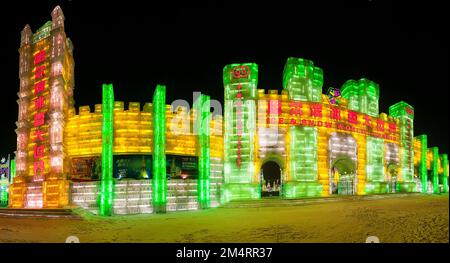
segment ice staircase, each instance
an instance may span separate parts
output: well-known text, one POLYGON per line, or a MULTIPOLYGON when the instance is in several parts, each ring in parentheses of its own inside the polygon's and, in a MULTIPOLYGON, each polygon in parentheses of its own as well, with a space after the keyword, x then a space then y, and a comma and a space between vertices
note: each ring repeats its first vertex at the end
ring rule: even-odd
POLYGON ((417 193, 399 193, 397 194, 389 194, 369 195, 349 196, 351 195, 346 196, 342 195, 341 196, 325 197, 312 198, 294 199, 282 199, 278 197, 272 197, 264 198, 253 200, 234 200, 227 203, 221 205, 220 208, 251 208, 274 207, 281 207, 296 206, 314 204, 333 202, 346 201, 376 200, 377 199, 391 198, 404 197, 416 195, 421 195, 417 193))
POLYGON ((65 218, 78 219, 82 219, 82 217, 76 213, 71 208, 51 209, 31 209, 9 208, 0 208, 0 217, 13 217, 18 218, 16 217, 27 218, 65 218))

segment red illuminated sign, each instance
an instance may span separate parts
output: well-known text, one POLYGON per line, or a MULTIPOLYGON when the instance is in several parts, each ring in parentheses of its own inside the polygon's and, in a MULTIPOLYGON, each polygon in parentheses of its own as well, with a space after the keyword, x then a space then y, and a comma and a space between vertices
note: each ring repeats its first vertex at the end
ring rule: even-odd
POLYGON ((377 119, 376 124, 377 122, 377 130, 383 132, 384 132, 385 128, 385 122, 383 120, 377 119))
POLYGON ((43 160, 38 160, 33 163, 34 167, 34 174, 38 175, 39 174, 43 173, 45 169, 44 163, 43 160))
POLYGON ((236 126, 236 131, 238 139, 237 146, 237 166, 240 167, 241 163, 241 156, 242 138, 241 140, 242 132, 242 128, 243 123, 242 116, 242 94, 241 90, 242 86, 239 82, 238 88, 237 86, 238 92, 236 97, 238 101, 236 103, 236 119, 237 117, 236 126))
POLYGON ((314 104, 310 104, 310 116, 313 117, 317 117, 321 118, 322 116, 322 104, 316 103, 312 103, 314 104))
POLYGON ((36 99, 35 104, 35 109, 36 111, 43 108, 45 106, 44 97, 42 96, 40 96, 36 99))
POLYGON ((387 140, 396 141, 399 139, 397 126, 395 123, 387 122, 377 118, 373 118, 368 115, 355 112, 347 109, 347 113, 338 107, 333 107, 325 108, 323 104, 319 103, 300 102, 294 101, 289 102, 289 111, 288 118, 283 118, 279 116, 283 115, 281 111, 282 107, 281 102, 277 100, 269 100, 268 103, 269 115, 266 122, 268 124, 287 124, 295 126, 303 126, 331 128, 344 131, 357 133, 378 138, 382 138, 387 140), (309 116, 303 114, 303 105, 307 110, 309 107, 309 116), (329 117, 328 119, 322 120, 323 117, 329 117), (346 114, 348 118, 344 118, 346 114), (361 122, 357 121, 361 118, 361 122))
MULTIPOLYGON (((238 140, 237 141, 237 158, 236 165, 240 168, 242 160, 241 158, 242 156, 242 144, 243 122, 243 116, 242 112, 243 106, 243 100, 242 85, 240 82, 237 87, 236 102, 236 132, 238 140)), ((250 68, 247 66, 237 66, 233 68, 232 73, 233 78, 237 79, 241 78, 245 78, 249 76, 250 72, 250 68)))
POLYGON ((39 79, 43 79, 41 78, 45 77, 45 65, 39 65, 41 66, 37 66, 35 70, 35 80, 39 79))
POLYGON ((363 115, 363 118, 365 122, 364 122, 366 126, 371 128, 372 126, 370 116, 366 115, 363 115))
MULTIPOLYGON (((407 130, 405 136, 406 138, 405 142, 408 155, 408 159, 412 157, 413 157, 412 146, 412 131, 411 120, 408 118, 406 118, 406 126, 407 130)), ((407 113, 409 108, 412 112, 412 108, 408 107, 406 109, 407 113)))
POLYGON ((330 119, 339 120, 341 119, 340 113, 340 109, 338 108, 331 108, 330 115, 330 119))
POLYGON ((34 127, 39 127, 43 125, 44 125, 45 121, 45 113, 43 112, 39 112, 34 115, 34 121, 33 123, 34 127))
POLYGON ((45 87, 45 81, 43 80, 41 81, 40 81, 34 84, 34 93, 35 95, 44 91, 45 87))
POLYGON ((45 149, 44 145, 38 145, 34 146, 34 158, 37 159, 44 157, 44 153, 45 149))
POLYGON ((302 103, 300 102, 290 102, 289 106, 290 108, 290 112, 288 113, 292 116, 301 116, 302 114, 302 103))
POLYGON ((233 77, 237 79, 240 78, 245 78, 249 76, 250 72, 250 70, 248 66, 236 66, 238 67, 234 67, 232 71, 233 77))
POLYGON ((44 131, 40 130, 41 129, 36 129, 35 132, 35 138, 36 136, 35 142, 39 141, 43 142, 41 141, 44 141, 43 136, 44 135, 44 131))
POLYGON ((413 108, 409 107, 406 107, 406 113, 410 115, 414 115, 414 111, 413 108))
POLYGON ((34 72, 35 81, 34 88, 34 95, 37 96, 34 102, 34 110, 33 125, 36 129, 34 132, 36 144, 33 149, 33 158, 34 156, 33 168, 35 180, 43 180, 43 173, 45 170, 45 164, 42 158, 44 158, 46 153, 45 144, 43 144, 45 131, 43 127, 45 124, 45 111, 41 111, 46 107, 46 102, 43 95, 45 88, 45 73, 46 67, 43 63, 46 58, 46 54, 45 50, 40 50, 34 57, 34 65, 36 66, 34 72))
POLYGON ((37 65, 45 61, 45 59, 46 55, 45 50, 42 50, 38 52, 34 57, 34 65, 37 65))
POLYGON ((358 117, 356 112, 349 110, 348 113, 348 122, 352 124, 358 124, 357 117, 358 117))
POLYGON ((389 128, 389 132, 392 133, 396 133, 397 131, 397 125, 394 123, 389 123, 388 128, 389 128))

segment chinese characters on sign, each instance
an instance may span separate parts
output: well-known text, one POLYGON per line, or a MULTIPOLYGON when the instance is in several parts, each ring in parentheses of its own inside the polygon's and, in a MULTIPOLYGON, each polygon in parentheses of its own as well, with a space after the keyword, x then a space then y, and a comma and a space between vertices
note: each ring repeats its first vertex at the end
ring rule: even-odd
POLYGON ((388 122, 378 118, 374 118, 368 115, 349 110, 344 110, 338 107, 332 107, 327 108, 324 104, 307 102, 289 101, 289 111, 286 115, 282 114, 281 101, 275 100, 268 100, 268 109, 269 115, 266 120, 266 124, 284 124, 296 126, 310 126, 321 127, 359 133, 365 135, 394 141, 398 141, 398 132, 396 123, 388 122))
MULTIPOLYGON (((237 145, 237 167, 241 166, 242 157, 241 153, 242 143, 243 121, 243 115, 242 111, 243 107, 243 102, 242 85, 240 82, 237 86, 236 103, 236 123, 237 145)), ((248 66, 238 66, 233 69, 232 74, 235 79, 243 78, 247 77, 250 73, 250 70, 248 66)))
MULTIPOLYGON (((412 143, 412 133, 413 135, 412 127, 412 123, 410 118, 406 118, 406 137, 405 144, 407 152, 407 158, 409 159, 413 158, 412 143)), ((406 107, 406 113, 409 115, 413 116, 414 114, 414 112, 412 108, 410 107, 406 107)))
POLYGON ((44 127, 45 123, 45 113, 46 103, 44 95, 46 82, 45 77, 46 77, 45 73, 46 67, 44 63, 46 59, 46 54, 45 50, 41 50, 36 54, 34 56, 34 64, 35 68, 34 73, 34 95, 36 96, 34 102, 34 115, 33 122, 35 142, 33 153, 34 162, 33 163, 34 181, 43 181, 44 179, 43 174, 45 170, 45 163, 43 159, 46 153, 44 138, 46 131, 44 127))

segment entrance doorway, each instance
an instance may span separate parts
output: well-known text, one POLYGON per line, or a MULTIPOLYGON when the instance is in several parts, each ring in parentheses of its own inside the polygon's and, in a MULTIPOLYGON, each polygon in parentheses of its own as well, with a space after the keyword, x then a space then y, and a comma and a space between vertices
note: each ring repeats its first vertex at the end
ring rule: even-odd
POLYGON ((335 194, 344 195, 356 195, 358 182, 357 177, 357 144, 355 138, 350 134, 338 132, 331 133, 328 143, 329 153, 329 194, 331 195, 335 194))
POLYGON ((389 191, 392 193, 396 193, 397 191, 397 177, 398 165, 394 163, 390 163, 387 167, 388 180, 389 186, 389 191))
POLYGON ((263 197, 280 196, 281 178, 281 168, 276 162, 272 161, 267 161, 262 165, 261 170, 262 174, 261 179, 261 196, 263 197))
POLYGON ((357 191, 356 190, 357 183, 356 176, 356 167, 355 162, 351 159, 347 157, 343 157, 336 160, 333 165, 331 169, 330 186, 330 190, 331 194, 346 195, 355 195, 357 191))

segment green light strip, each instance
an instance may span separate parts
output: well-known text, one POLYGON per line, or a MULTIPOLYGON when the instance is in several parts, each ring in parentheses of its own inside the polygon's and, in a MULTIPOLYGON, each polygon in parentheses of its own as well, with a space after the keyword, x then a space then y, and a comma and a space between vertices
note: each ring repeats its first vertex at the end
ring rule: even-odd
POLYGON ((7 207, 8 205, 8 186, 6 185, 0 185, 0 207, 7 207))
POLYGON ((421 159, 419 167, 419 175, 421 180, 422 188, 422 193, 427 193, 428 184, 427 175, 427 166, 426 162, 427 148, 427 135, 421 135, 417 137, 421 142, 421 159))
POLYGON ((10 184, 14 181, 13 180, 16 175, 16 163, 15 159, 12 159, 10 165, 10 176, 9 180, 10 184))
POLYGON ((448 193, 449 188, 448 185, 448 168, 447 170, 448 162, 448 155, 446 154, 441 154, 441 164, 443 168, 442 180, 443 188, 443 193, 448 193))
POLYGON ((166 90, 164 85, 157 85, 153 98, 153 142, 153 172, 152 187, 154 212, 159 213, 165 213, 166 209, 166 194, 167 190, 166 179, 166 158, 165 154, 166 142, 166 114, 165 110, 166 90))
POLYGON ((432 170, 432 177, 433 189, 433 193, 435 194, 439 193, 439 186, 438 167, 439 169, 438 164, 439 152, 438 147, 432 147, 431 150, 432 150, 433 158, 431 170, 432 170))
POLYGON ((112 175, 113 171, 113 113, 114 101, 113 84, 103 84, 102 119, 102 176, 101 180, 100 203, 100 215, 107 216, 112 215, 113 193, 113 179, 112 175))
POLYGON ((198 129, 197 133, 198 135, 199 166, 198 193, 198 199, 200 208, 209 208, 210 204, 210 142, 209 138, 210 116, 210 97, 205 95, 200 95, 194 107, 196 108, 197 125, 198 129))

